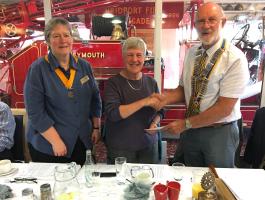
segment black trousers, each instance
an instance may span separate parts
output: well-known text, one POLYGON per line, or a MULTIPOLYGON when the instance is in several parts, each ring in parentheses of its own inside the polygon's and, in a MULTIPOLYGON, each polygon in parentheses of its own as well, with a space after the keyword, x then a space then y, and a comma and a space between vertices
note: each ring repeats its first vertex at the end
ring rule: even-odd
POLYGON ((72 154, 70 158, 62 156, 54 156, 43 153, 37 150, 29 143, 28 144, 31 157, 33 162, 39 162, 58 163, 66 163, 75 162, 80 165, 83 165, 85 161, 86 157, 86 149, 84 145, 80 139, 78 138, 77 142, 76 143, 72 154))
POLYGON ((11 160, 12 162, 13 160, 13 155, 11 151, 12 150, 6 149, 4 151, 0 152, 0 160, 7 159, 11 160))

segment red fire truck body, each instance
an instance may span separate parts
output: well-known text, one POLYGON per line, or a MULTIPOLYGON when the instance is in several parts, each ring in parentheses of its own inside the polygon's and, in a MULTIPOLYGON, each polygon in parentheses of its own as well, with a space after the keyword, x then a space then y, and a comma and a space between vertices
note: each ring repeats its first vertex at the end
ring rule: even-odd
MULTIPOLYGON (((123 67, 122 55, 121 46, 122 46, 121 41, 88 41, 87 43, 75 42, 73 46, 73 54, 85 59, 91 63, 95 77, 98 82, 101 94, 104 92, 104 84, 107 79, 118 73, 123 67)), ((6 64, 8 79, 6 87, 6 91, 10 98, 11 107, 18 108, 24 108, 23 91, 23 87, 26 75, 29 67, 33 61, 42 56, 46 55, 48 50, 46 45, 44 41, 37 41, 9 59, 6 64)), ((171 105, 167 107, 166 117, 162 122, 163 126, 176 119, 184 118, 185 109, 186 109, 184 105, 171 105)), ((254 117, 257 106, 241 106, 241 110, 243 115, 244 122, 250 126, 254 117)), ((143 72, 153 77, 153 66, 148 65, 144 67, 143 72)), ((161 70, 162 78, 163 82, 163 70, 161 70)))
MULTIPOLYGON (((121 49, 122 43, 121 41, 88 41, 87 43, 77 42, 73 43, 73 54, 77 56, 87 60, 92 66, 95 77, 98 82, 102 94, 104 85, 104 81, 116 74, 123 68, 122 51, 121 49)), ((8 60, 9 79, 6 89, 11 101, 11 107, 18 108, 24 108, 23 91, 23 87, 27 72, 30 65, 38 58, 43 56, 47 54, 48 49, 46 44, 42 41, 37 41, 9 59, 8 60)), ((153 76, 153 66, 148 65, 143 68, 143 72, 148 75, 153 76)))

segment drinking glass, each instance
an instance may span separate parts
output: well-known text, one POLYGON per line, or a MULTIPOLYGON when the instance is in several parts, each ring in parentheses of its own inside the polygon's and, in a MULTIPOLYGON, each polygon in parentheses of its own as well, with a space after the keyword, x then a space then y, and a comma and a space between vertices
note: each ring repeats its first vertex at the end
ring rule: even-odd
POLYGON ((184 169, 182 168, 186 166, 182 163, 180 162, 176 162, 172 164, 173 170, 174 168, 174 179, 177 181, 181 181, 183 178, 183 173, 182 175, 183 171, 180 169, 184 169))
POLYGON ((116 159, 115 157, 115 161, 116 175, 118 184, 124 184, 125 182, 124 178, 125 180, 125 178, 123 173, 122 173, 124 169, 124 165, 126 164, 126 158, 124 157, 117 157, 116 159))
POLYGON ((92 173, 92 181, 94 184, 98 184, 98 183, 100 179, 100 171, 99 173, 97 165, 94 165, 92 169, 93 170, 92 173))

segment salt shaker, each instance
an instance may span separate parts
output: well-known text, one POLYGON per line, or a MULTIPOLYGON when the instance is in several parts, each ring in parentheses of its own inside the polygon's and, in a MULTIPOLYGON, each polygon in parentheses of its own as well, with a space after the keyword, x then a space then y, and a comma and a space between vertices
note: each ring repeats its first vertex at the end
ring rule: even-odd
POLYGON ((25 200, 34 200, 34 196, 33 189, 31 188, 26 188, 22 190, 22 199, 25 200))
POLYGON ((40 187, 40 199, 43 200, 52 200, 52 197, 51 188, 50 184, 46 183, 47 184, 42 184, 40 187))

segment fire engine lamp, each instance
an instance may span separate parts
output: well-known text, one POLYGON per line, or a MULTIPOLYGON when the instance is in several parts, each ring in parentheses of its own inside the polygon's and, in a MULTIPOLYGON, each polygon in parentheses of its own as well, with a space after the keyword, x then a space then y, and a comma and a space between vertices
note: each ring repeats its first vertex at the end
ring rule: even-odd
POLYGON ((113 18, 115 16, 113 14, 109 12, 106 12, 102 14, 102 17, 105 18, 113 18))
POLYGON ((118 18, 114 18, 111 22, 111 23, 116 24, 121 24, 123 22, 118 18))

